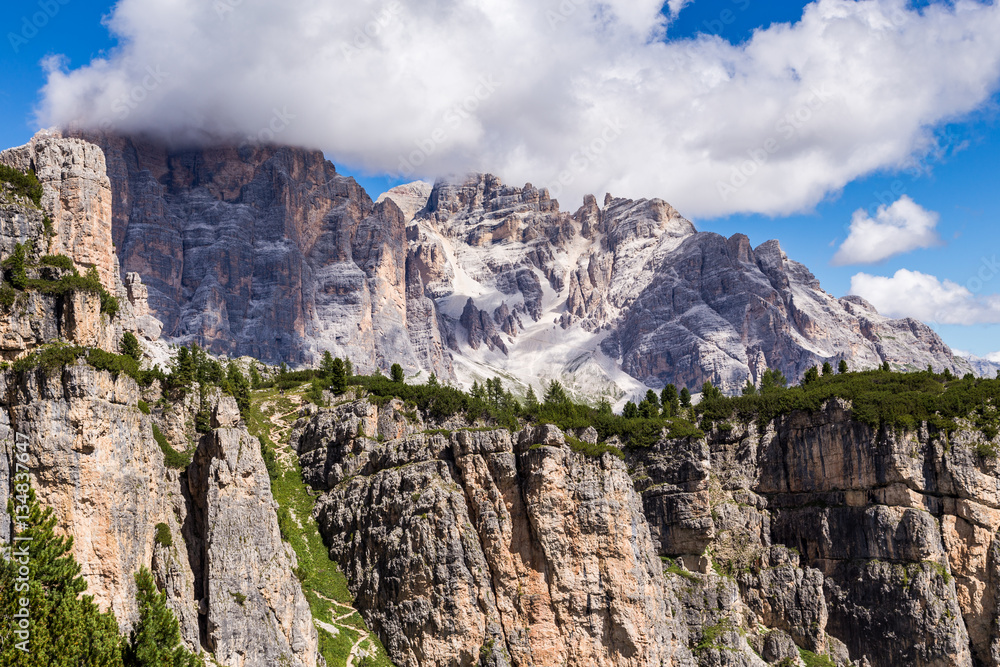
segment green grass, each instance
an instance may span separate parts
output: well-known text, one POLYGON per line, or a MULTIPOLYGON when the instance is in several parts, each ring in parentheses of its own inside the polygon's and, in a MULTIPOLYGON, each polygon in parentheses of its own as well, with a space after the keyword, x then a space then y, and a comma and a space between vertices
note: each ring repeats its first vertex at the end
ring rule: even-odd
MULTIPOLYGON (((283 537, 295 551, 299 565, 295 572, 301 583, 314 618, 337 627, 341 631, 336 637, 319 627, 320 650, 330 667, 343 667, 352 647, 360 636, 359 631, 368 631, 357 611, 342 621, 334 620, 351 610, 329 602, 333 600, 349 607, 353 602, 346 577, 335 562, 331 560, 312 514, 316 502, 302 478, 302 471, 297 459, 286 446, 287 430, 279 429, 271 421, 271 417, 281 417, 295 408, 295 403, 272 388, 253 392, 253 400, 246 419, 249 431, 261 440, 263 449, 270 452, 271 462, 269 470, 273 495, 279 506, 279 524, 283 537), (285 452, 284 461, 275 456, 274 451, 281 446, 285 452)), ((375 667, 394 667, 377 637, 372 634, 361 646, 376 656, 356 664, 375 667)))
POLYGON ((799 650, 800 656, 806 667, 836 667, 836 663, 828 655, 820 655, 800 648, 799 650))

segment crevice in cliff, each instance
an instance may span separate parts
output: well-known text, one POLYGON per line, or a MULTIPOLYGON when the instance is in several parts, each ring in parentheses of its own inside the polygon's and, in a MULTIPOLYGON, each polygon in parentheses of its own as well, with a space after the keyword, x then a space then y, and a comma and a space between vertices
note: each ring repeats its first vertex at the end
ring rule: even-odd
POLYGON ((211 645, 207 620, 208 603, 208 578, 206 570, 208 544, 206 544, 207 524, 205 501, 205 481, 201 472, 201 463, 200 459, 203 454, 202 438, 199 443, 194 460, 180 475, 180 485, 186 509, 185 519, 182 528, 187 554, 188 561, 193 577, 193 591, 198 610, 198 632, 201 645, 206 651, 211 652, 215 649, 211 645))

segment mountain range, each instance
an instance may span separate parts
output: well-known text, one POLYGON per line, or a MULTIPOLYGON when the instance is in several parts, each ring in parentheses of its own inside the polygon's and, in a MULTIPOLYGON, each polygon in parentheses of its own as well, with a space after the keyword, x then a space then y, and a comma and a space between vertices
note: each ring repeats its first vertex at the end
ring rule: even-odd
POLYGON ((139 274, 149 289, 149 303, 168 340, 198 343, 214 353, 302 365, 316 364, 324 351, 351 358, 361 372, 400 363, 410 377, 436 376, 465 386, 488 377, 504 377, 519 393, 558 378, 575 397, 618 403, 670 383, 698 392, 705 381, 735 394, 749 381, 758 385, 766 369, 778 369, 794 383, 812 366, 846 360, 851 368, 942 369, 991 375, 999 366, 957 358, 933 330, 918 321, 887 319, 859 296, 833 297, 773 239, 753 248, 747 236, 700 232, 666 201, 588 197, 570 213, 541 186, 512 187, 489 174, 395 187, 375 201, 351 178, 342 176, 318 151, 290 147, 249 145, 181 148, 140 137, 93 133, 84 137, 104 149, 112 194, 112 232, 122 270, 139 274))

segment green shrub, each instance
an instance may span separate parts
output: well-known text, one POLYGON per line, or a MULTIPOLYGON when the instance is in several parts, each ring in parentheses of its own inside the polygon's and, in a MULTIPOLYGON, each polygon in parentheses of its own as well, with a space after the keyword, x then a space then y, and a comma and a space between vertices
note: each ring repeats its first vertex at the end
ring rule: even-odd
POLYGON ((140 399, 137 404, 139 411, 146 415, 150 415, 151 412, 148 403, 145 401, 140 399))
POLYGON ((132 332, 126 331, 123 335, 120 344, 121 353, 125 356, 129 357, 137 362, 141 361, 142 355, 141 348, 137 338, 132 332))
POLYGON ((156 526, 156 535, 155 539, 156 543, 168 548, 172 546, 172 535, 169 526, 165 523, 160 522, 156 526))
POLYGON ((9 311, 13 306, 16 300, 17 293, 11 285, 5 281, 0 286, 0 306, 9 311))
POLYGON ((13 253, 3 261, 3 267, 6 275, 10 283, 14 289, 21 290, 25 289, 28 284, 28 280, 26 271, 27 259, 27 247, 17 242, 13 253))
POLYGON ((40 260, 40 265, 48 266, 68 271, 72 271, 75 270, 75 265, 72 259, 67 256, 59 254, 60 255, 45 255, 40 260))
POLYGON ((28 199, 37 207, 41 207, 41 200, 43 193, 43 188, 33 171, 24 172, 4 165, 0 165, 0 181, 10 185, 14 194, 28 199))
POLYGON ((152 424, 152 430, 153 436, 164 455, 164 462, 167 467, 175 469, 186 469, 190 463, 194 452, 186 454, 181 453, 174 449, 160 430, 156 424, 152 424))

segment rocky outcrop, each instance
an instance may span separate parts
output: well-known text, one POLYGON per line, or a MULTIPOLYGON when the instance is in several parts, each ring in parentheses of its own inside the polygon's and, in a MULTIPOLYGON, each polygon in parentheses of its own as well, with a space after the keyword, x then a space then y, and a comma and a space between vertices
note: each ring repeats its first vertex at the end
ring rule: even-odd
POLYGON ((118 261, 112 242, 112 195, 103 152, 96 145, 80 139, 64 137, 57 131, 41 131, 28 144, 0 152, 0 163, 24 171, 34 171, 44 190, 41 207, 51 221, 51 232, 31 237, 48 240, 38 248, 48 253, 68 255, 82 268, 96 267, 102 284, 113 292, 118 286, 118 261))
MULTIPOLYGON (((349 402, 299 421, 292 435, 308 482, 322 493, 315 512, 333 558, 345 569, 363 615, 400 666, 474 664, 484 654, 502 664, 799 665, 801 653, 827 656, 837 665, 979 666, 997 663, 997 554, 1000 547, 1000 466, 983 434, 969 427, 952 433, 879 431, 853 419, 850 404, 835 398, 815 413, 796 412, 765 424, 732 422, 699 437, 661 441, 652 447, 627 451, 624 462, 609 453, 595 459, 573 451, 571 439, 552 426, 527 427, 517 433, 454 422, 432 431, 417 412, 395 399, 381 407, 367 401, 349 402)), ((594 443, 597 434, 583 431, 575 436, 594 443)))
MULTIPOLYGON (((189 432, 175 447, 196 447, 193 466, 181 471, 165 467, 164 456, 152 433, 152 425, 161 419, 160 408, 149 417, 136 408, 143 395, 133 380, 78 364, 53 374, 40 370, 18 374, 8 371, 0 374, 0 430, 25 436, 29 470, 41 502, 55 510, 60 530, 74 535, 73 552, 98 606, 114 611, 125 632, 138 619, 133 575, 142 565, 151 566, 181 624, 182 634, 190 647, 210 651, 220 664, 236 667, 286 664, 312 667, 317 664, 317 638, 307 603, 293 572, 296 558, 278 532, 277 519, 259 443, 244 431, 233 398, 215 396, 219 427, 191 444, 189 432), (157 540, 157 524, 167 525, 170 545, 157 540)), ((8 493, 11 438, 6 439, 0 487, 8 493)), ((0 513, 0 524, 9 525, 6 513, 0 513)))
POLYGON ((307 477, 326 492, 317 503, 316 516, 334 557, 346 571, 359 609, 398 665, 408 667, 439 665, 693 665, 677 599, 664 584, 664 577, 625 464, 611 455, 594 461, 565 448, 562 433, 548 426, 512 434, 506 431, 420 432, 402 402, 394 401, 382 408, 360 401, 322 412, 293 434, 307 477))
POLYGON ((112 239, 111 192, 102 151, 96 146, 80 139, 66 138, 55 132, 40 132, 25 146, 0 152, 0 163, 24 171, 33 171, 42 185, 41 206, 25 198, 16 198, 0 183, 0 259, 7 259, 19 244, 25 247, 29 278, 53 282, 65 276, 69 271, 50 266, 36 266, 43 255, 61 255, 71 260, 79 274, 95 268, 101 285, 118 299, 118 312, 113 316, 103 315, 101 300, 96 292, 84 290, 48 292, 40 289, 28 289, 2 306, 5 316, 0 325, 0 360, 16 360, 45 343, 57 340, 117 352, 123 331, 132 331, 152 341, 159 337, 161 323, 150 315, 144 286, 138 274, 129 274, 122 281, 112 239))

